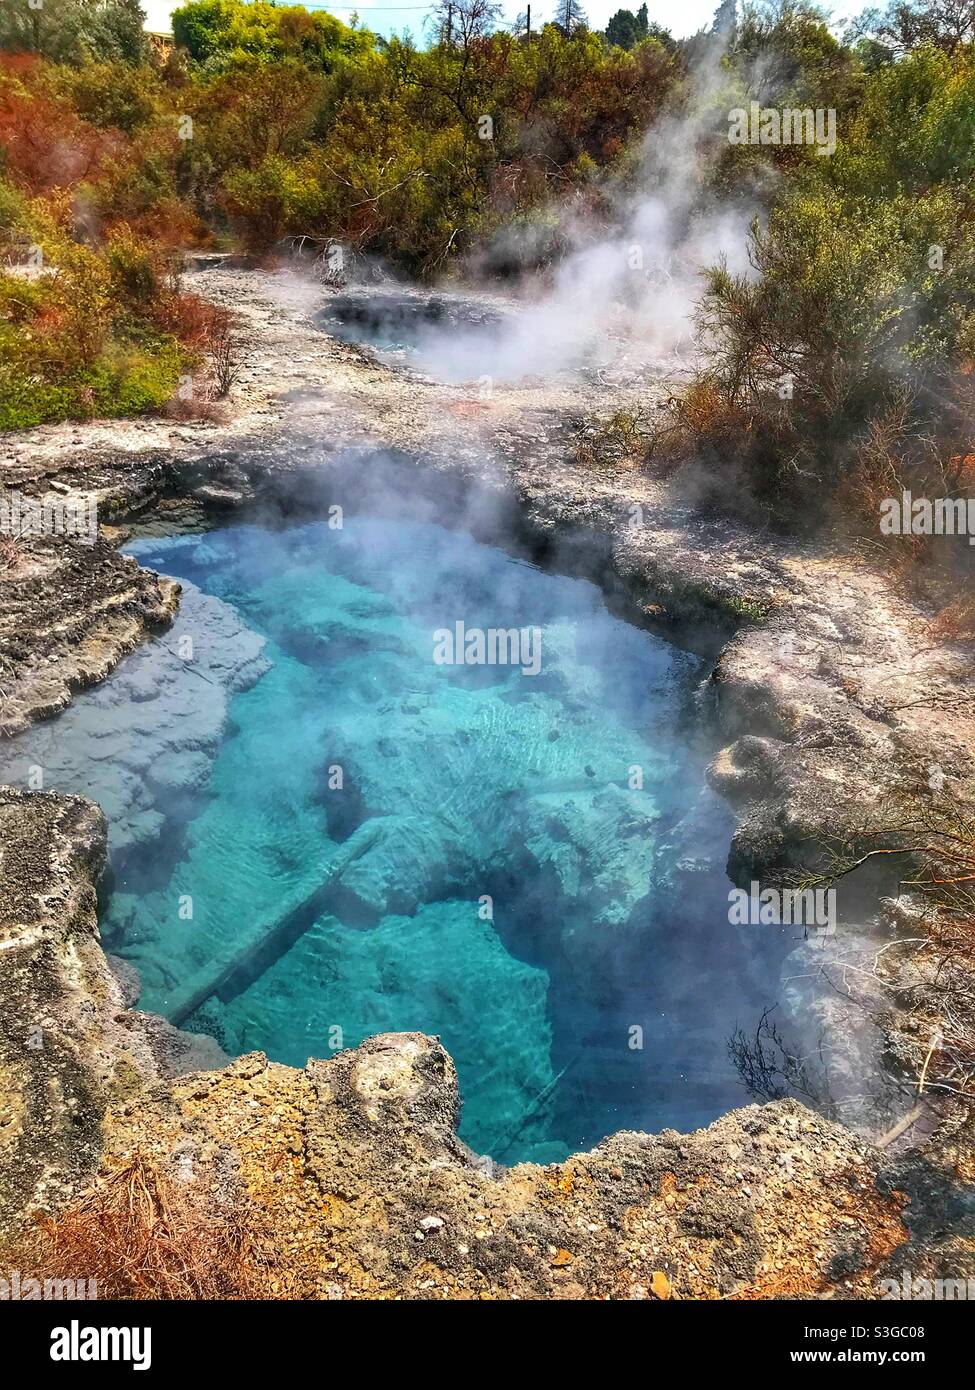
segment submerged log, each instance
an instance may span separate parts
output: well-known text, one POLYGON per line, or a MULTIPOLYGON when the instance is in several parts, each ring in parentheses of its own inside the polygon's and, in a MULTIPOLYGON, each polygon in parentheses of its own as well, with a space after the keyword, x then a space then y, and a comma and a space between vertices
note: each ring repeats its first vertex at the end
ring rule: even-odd
POLYGON ((178 1026, 215 994, 224 1002, 232 999, 261 975, 328 911, 332 895, 346 870, 373 847, 385 832, 384 818, 371 818, 338 850, 329 864, 322 882, 309 894, 288 909, 271 924, 236 944, 220 959, 209 962, 191 977, 176 994, 167 1012, 170 1022, 178 1026))

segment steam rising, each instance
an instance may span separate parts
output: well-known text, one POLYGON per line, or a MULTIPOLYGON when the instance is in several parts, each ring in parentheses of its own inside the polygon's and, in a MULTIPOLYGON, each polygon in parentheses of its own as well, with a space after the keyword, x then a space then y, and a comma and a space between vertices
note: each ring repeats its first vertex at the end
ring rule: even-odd
MULTIPOLYGON (((507 383, 587 367, 610 367, 622 359, 637 369, 684 356, 693 350, 693 321, 705 269, 723 259, 734 274, 749 274, 747 231, 758 209, 750 202, 717 203, 708 186, 707 165, 727 138, 729 104, 720 60, 724 47, 716 42, 694 70, 683 114, 664 118, 646 134, 633 191, 617 183, 601 190, 615 212, 610 226, 568 213, 559 232, 570 248, 548 279, 537 277, 522 288, 519 311, 506 318, 496 333, 428 330, 421 344, 422 356, 434 375, 450 382, 486 377, 507 383)), ((535 250, 532 232, 518 233, 509 228, 494 251, 527 261, 535 250)), ((487 275, 494 267, 490 248, 471 263, 476 274, 487 275)))

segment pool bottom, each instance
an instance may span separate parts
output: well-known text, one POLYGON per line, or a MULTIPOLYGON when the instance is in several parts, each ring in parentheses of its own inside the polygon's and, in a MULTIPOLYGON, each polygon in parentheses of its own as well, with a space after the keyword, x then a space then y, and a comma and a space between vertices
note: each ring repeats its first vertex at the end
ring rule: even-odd
POLYGON ((622 1128, 695 1128, 748 1097, 727 1050, 730 1035, 774 1000, 779 954, 773 940, 745 944, 729 926, 723 862, 731 820, 704 783, 704 754, 687 735, 686 712, 702 671, 696 659, 611 617, 591 584, 545 573, 434 524, 353 519, 337 535, 323 522, 274 533, 250 526, 136 545, 139 560, 185 581, 178 623, 19 750, 21 759, 40 758, 58 789, 85 791, 104 805, 112 826, 111 887, 102 921, 106 944, 140 971, 143 1008, 171 1017, 187 986, 254 939, 277 932, 288 911, 312 899, 339 856, 372 826, 382 842, 356 859, 327 903, 284 948, 210 992, 180 1023, 210 1033, 232 1054, 258 1049, 295 1066, 381 1031, 418 1030, 440 1036, 457 1063, 464 1102, 460 1133, 474 1148, 505 1162, 554 1160, 622 1128), (535 678, 517 668, 444 666, 433 661, 432 633, 461 619, 470 627, 537 625, 544 659, 535 678))

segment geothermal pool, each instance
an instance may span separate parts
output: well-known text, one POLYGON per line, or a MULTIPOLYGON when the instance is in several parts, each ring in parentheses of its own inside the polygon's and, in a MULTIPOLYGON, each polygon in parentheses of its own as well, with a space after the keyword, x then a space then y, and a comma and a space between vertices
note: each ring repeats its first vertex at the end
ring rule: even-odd
POLYGON ((427 296, 399 288, 376 292, 360 290, 331 296, 317 316, 318 327, 342 341, 371 349, 387 364, 422 371, 441 381, 460 383, 485 375, 504 375, 503 367, 518 330, 518 320, 491 307, 455 294, 427 296))
POLYGON ((503 1161, 554 1161, 619 1129, 692 1128, 749 1099, 728 1055, 728 1037, 776 1001, 781 955, 768 936, 749 944, 729 924, 725 865, 731 817, 706 785, 696 697, 705 670, 700 659, 614 617, 590 582, 554 574, 432 522, 348 516, 277 529, 242 524, 198 535, 146 536, 128 546, 141 563, 184 582, 177 624, 130 656, 104 684, 82 695, 56 720, 27 732, 5 750, 4 781, 88 794, 103 805, 110 823, 110 867, 102 888, 104 946, 139 971, 142 1007, 216 1039, 229 1055, 257 1049, 295 1066, 387 1029, 438 1033, 457 1063, 464 1105, 459 1133, 475 1149, 503 1161), (435 631, 530 629, 540 642, 537 674, 524 664, 450 664, 435 660, 435 631))

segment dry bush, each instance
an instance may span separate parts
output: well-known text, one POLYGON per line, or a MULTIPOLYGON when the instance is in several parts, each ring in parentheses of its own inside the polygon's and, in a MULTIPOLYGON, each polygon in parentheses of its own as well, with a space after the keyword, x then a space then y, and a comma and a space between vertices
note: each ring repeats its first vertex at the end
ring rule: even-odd
POLYGON ((899 495, 905 486, 905 441, 910 437, 911 405, 905 397, 890 406, 869 422, 862 436, 854 443, 849 470, 840 484, 839 498, 846 511, 851 507, 856 514, 864 513, 874 521, 879 516, 881 502, 887 498, 899 495))
POLYGON ((650 435, 645 454, 652 469, 664 475, 680 473, 700 504, 712 504, 750 520, 770 520, 787 530, 825 534, 839 539, 868 562, 879 566, 905 590, 940 611, 931 628, 933 640, 969 641, 975 638, 975 606, 970 597, 975 576, 975 550, 964 535, 886 534, 881 528, 882 502, 908 495, 931 504, 943 499, 966 503, 975 497, 975 395, 970 372, 941 378, 938 394, 920 384, 892 387, 886 399, 879 397, 859 426, 799 395, 781 400, 773 390, 737 395, 716 374, 702 374, 678 397, 672 397, 650 435))
POLYGON ((161 199, 156 205, 141 213, 127 219, 132 228, 140 236, 169 251, 176 252, 187 246, 199 247, 207 244, 211 238, 205 225, 193 211, 174 196, 161 199))
POLYGON ((236 341, 233 331, 233 315, 228 311, 208 303, 195 295, 173 288, 162 299, 155 317, 159 326, 176 337, 199 357, 205 357, 209 368, 209 382, 204 382, 202 375, 190 396, 177 395, 169 404, 165 413, 171 417, 183 420, 206 420, 217 423, 226 419, 226 413, 216 402, 226 397, 239 374, 240 366, 236 341))
POLYGON ((910 492, 915 498, 968 498, 975 486, 975 422, 970 389, 964 378, 957 378, 941 399, 942 410, 924 425, 916 396, 906 390, 870 421, 853 444, 850 461, 837 489, 838 513, 847 523, 847 527, 884 551, 885 561, 901 569, 932 563, 937 567, 938 555, 931 555, 943 538, 926 536, 880 536, 878 520, 882 501, 910 492))
POLYGON ((205 384, 201 382, 198 388, 194 378, 194 388, 191 394, 183 395, 178 392, 162 407, 163 417, 181 422, 202 422, 216 425, 225 424, 228 418, 228 413, 225 407, 211 397, 205 384))
POLYGON ((877 952, 873 974, 891 998, 895 1011, 909 1014, 919 1041, 916 1068, 916 1089, 975 1101, 975 820, 960 813, 943 797, 932 806, 913 811, 888 825, 862 831, 863 842, 882 840, 888 844, 853 857, 838 852, 831 882, 881 855, 899 857, 914 866, 900 887, 910 893, 922 909, 913 927, 877 952))
POLYGON ((618 467, 623 464, 638 465, 644 461, 652 428, 652 421, 644 411, 637 407, 632 409, 619 409, 608 418, 595 421, 576 445, 575 458, 581 466, 593 468, 618 467))
POLYGON ((227 311, 207 302, 195 294, 171 288, 170 292, 161 297, 155 313, 155 320, 160 328, 171 334, 192 350, 203 352, 208 349, 212 341, 227 330, 231 316, 227 311))
POLYGON ((654 422, 649 415, 638 407, 630 409, 620 409, 614 412, 607 422, 605 428, 607 434, 627 456, 644 455, 654 422))
POLYGON ((240 372, 240 360, 238 355, 237 344, 228 322, 223 324, 212 336, 209 345, 209 353, 211 369, 216 388, 217 398, 222 399, 228 395, 240 372))
MULTIPOLYGON (((920 1041, 915 1067, 918 1093, 928 1092, 961 1098, 968 1103, 975 1102, 975 904, 969 902, 963 912, 952 911, 942 899, 943 879, 939 883, 918 881, 917 885, 938 907, 926 926, 924 937, 913 937, 897 942, 888 957, 878 958, 878 978, 887 985, 900 1008, 908 1011, 920 1041)), ((975 872, 975 855, 969 860, 969 868, 975 872)))
POLYGON ((17 540, 11 536, 0 536, 0 572, 6 572, 17 567, 21 557, 21 552, 17 540))
POLYGON ((975 640, 975 599, 963 598, 948 604, 931 622, 929 630, 933 639, 937 642, 967 642, 975 640))
POLYGON ((682 395, 670 397, 660 419, 654 422, 646 443, 646 457, 660 473, 672 472, 688 461, 705 455, 732 461, 740 451, 743 439, 750 433, 752 421, 748 411, 731 401, 709 377, 703 376, 692 382, 682 395))
POLYGON ((853 445, 849 467, 838 485, 836 514, 846 535, 856 541, 858 549, 881 561, 887 570, 903 578, 916 573, 923 564, 930 550, 931 537, 920 535, 883 536, 880 531, 881 504, 886 499, 900 497, 905 490, 932 496, 941 495, 934 481, 939 472, 937 448, 933 439, 916 439, 911 432, 912 403, 905 396, 870 421, 862 435, 853 445))
POLYGON ((57 1217, 44 1220, 10 1256, 22 1270, 39 1279, 96 1279, 99 1298, 163 1300, 251 1299, 287 1296, 286 1292, 272 1290, 271 1236, 257 1209, 242 1190, 225 1197, 203 1182, 175 1180, 152 1160, 138 1154, 111 1175, 99 1177, 85 1193, 57 1217))

